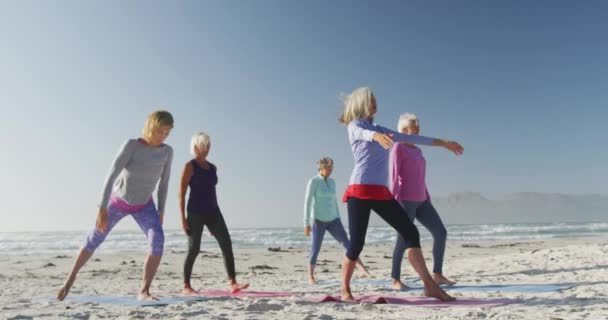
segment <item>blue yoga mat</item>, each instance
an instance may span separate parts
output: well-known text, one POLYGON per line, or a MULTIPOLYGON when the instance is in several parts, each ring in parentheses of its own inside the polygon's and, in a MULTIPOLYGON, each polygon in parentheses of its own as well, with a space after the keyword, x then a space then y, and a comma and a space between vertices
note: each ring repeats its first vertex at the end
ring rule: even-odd
POLYGON ((207 299, 204 297, 162 297, 155 301, 139 301, 135 296, 120 296, 98 295, 76 295, 72 296, 69 296, 63 301, 83 304, 88 303, 107 305, 136 306, 162 306, 190 301, 202 301, 207 299))
MULTIPOLYGON (((534 293, 553 292, 566 289, 574 287, 574 285, 570 284, 518 284, 514 285, 465 285, 443 286, 441 287, 445 290, 454 290, 468 292, 476 291, 479 292, 495 291, 504 292, 513 292, 534 293)), ((420 286, 419 289, 423 289, 420 286)))
MULTIPOLYGON (((553 292, 571 288, 575 286, 574 284, 507 284, 505 285, 467 285, 441 286, 445 290, 454 290, 466 292, 491 292, 495 291, 502 292, 523 292, 534 293, 553 292)), ((391 280, 383 279, 356 279, 350 283, 354 285, 371 285, 391 288, 391 280)), ((401 291, 423 290, 418 281, 407 281, 408 288, 401 291), (415 284, 411 282, 418 282, 415 284)), ((321 281, 318 283, 319 287, 331 287, 340 285, 340 281, 333 280, 331 281, 321 281)))

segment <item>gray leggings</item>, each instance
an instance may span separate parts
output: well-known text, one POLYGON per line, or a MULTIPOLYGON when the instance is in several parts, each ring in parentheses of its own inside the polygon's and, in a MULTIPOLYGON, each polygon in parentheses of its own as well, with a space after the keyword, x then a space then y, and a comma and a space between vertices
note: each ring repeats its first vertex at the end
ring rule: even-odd
MULTIPOLYGON (((409 201, 401 201, 400 203, 405 210, 409 218, 412 222, 416 219, 430 232, 433 238, 433 247, 432 251, 433 257, 433 273, 442 273, 442 268, 447 236, 447 231, 439 215, 429 200, 423 202, 409 201)), ((407 242, 401 235, 397 234, 397 239, 394 250, 392 260, 392 270, 391 275, 393 279, 400 279, 401 269, 401 265, 405 251, 408 246, 407 242)))

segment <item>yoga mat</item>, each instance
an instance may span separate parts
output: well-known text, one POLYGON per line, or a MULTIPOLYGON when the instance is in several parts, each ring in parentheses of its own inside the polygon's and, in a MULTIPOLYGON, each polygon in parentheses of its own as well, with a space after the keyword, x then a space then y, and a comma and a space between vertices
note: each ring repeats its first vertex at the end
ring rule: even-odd
MULTIPOLYGON (((445 290, 454 290, 462 292, 510 292, 533 293, 556 292, 556 291, 568 289, 573 287, 576 285, 565 283, 561 284, 557 283, 558 284, 514 284, 492 285, 456 285, 452 286, 442 285, 441 288, 445 290)), ((391 288, 391 280, 387 279, 359 279, 351 281, 351 285, 372 285, 391 288)), ((338 286, 341 284, 340 281, 332 280, 330 281, 319 281, 317 285, 322 288, 338 286)), ((424 288, 418 284, 414 285, 408 280, 406 284, 409 287, 400 291, 422 290, 424 288)))
POLYGON ((160 299, 156 301, 140 301, 134 296, 121 296, 99 295, 74 295, 66 297, 64 301, 84 304, 89 303, 107 305, 136 306, 165 306, 171 304, 182 303, 188 301, 202 301, 206 300, 204 297, 196 296, 181 297, 175 296, 157 297, 160 299))
MULTIPOLYGON (((508 292, 531 293, 536 293, 553 292, 574 287, 574 285, 570 284, 509 284, 505 285, 465 285, 443 286, 440 287, 445 290, 454 290, 462 292, 508 292)), ((424 287, 417 286, 415 287, 410 287, 401 291, 418 290, 422 290, 424 287)))
POLYGON ((205 291, 198 291, 194 296, 211 297, 251 297, 258 298, 281 297, 286 297, 296 295, 292 292, 273 292, 257 291, 241 290, 235 293, 225 290, 207 290, 205 291))
MULTIPOLYGON (((442 302, 434 298, 420 297, 402 297, 392 296, 369 295, 365 296, 360 296, 356 298, 356 301, 346 303, 377 304, 385 304, 402 305, 428 307, 491 307, 509 304, 517 302, 517 300, 507 299, 487 299, 461 298, 455 301, 449 302, 442 302)), ((305 298, 302 301, 317 303, 332 302, 342 302, 339 296, 318 296, 305 298)))

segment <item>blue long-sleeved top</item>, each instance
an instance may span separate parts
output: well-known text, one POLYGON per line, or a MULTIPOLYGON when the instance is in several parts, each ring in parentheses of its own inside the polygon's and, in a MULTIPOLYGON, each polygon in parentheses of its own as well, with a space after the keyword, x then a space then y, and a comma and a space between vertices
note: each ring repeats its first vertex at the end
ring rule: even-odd
POLYGON ((314 219, 325 222, 332 221, 340 217, 337 203, 335 181, 331 178, 324 179, 321 175, 316 175, 309 180, 306 190, 304 209, 304 226, 311 226, 311 218, 314 219))
POLYGON ((388 166, 390 149, 386 150, 378 143, 372 140, 375 133, 393 134, 392 139, 397 142, 404 142, 412 144, 425 145, 433 145, 434 138, 417 135, 409 135, 400 133, 381 126, 376 125, 367 120, 361 119, 356 119, 347 124, 348 136, 354 158, 354 167, 348 184, 353 185, 361 184, 366 185, 376 185, 387 186, 389 174, 388 166))

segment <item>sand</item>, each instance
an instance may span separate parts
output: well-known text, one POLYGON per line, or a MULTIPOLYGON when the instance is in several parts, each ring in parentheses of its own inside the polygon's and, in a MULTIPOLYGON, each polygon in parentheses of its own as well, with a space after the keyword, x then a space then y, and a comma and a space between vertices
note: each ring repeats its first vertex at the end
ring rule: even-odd
MULTIPOLYGON (((193 301, 153 307, 124 306, 58 301, 53 299, 71 266, 76 252, 70 255, 26 256, 0 256, 0 318, 5 319, 290 319, 562 319, 608 319, 608 238, 579 238, 529 241, 448 242, 444 267, 445 274, 462 285, 539 284, 571 283, 574 287, 560 291, 541 293, 511 292, 461 292, 453 290, 449 292, 457 297, 486 299, 507 298, 517 300, 512 304, 487 308, 473 307, 428 308, 416 306, 331 303, 318 304, 302 302, 303 298, 328 294, 339 294, 339 286, 311 286, 306 283, 307 248, 283 248, 279 251, 270 251, 266 248, 246 249, 234 248, 239 282, 250 282, 252 291, 289 291, 297 294, 291 297, 273 298, 246 298, 216 297, 203 301, 193 301)), ((118 254, 105 254, 102 247, 82 270, 70 294, 75 297, 85 295, 109 295, 136 296, 140 283, 144 252, 126 252, 118 254)), ((195 262, 192 283, 195 289, 226 289, 226 276, 219 248, 207 246, 195 262)), ((180 292, 182 284, 182 266, 186 251, 165 253, 152 289, 153 294, 165 296, 180 292)), ((392 244, 366 245, 361 257, 376 279, 388 279, 390 275, 392 244)), ((321 284, 339 280, 342 250, 336 246, 325 245, 319 257, 316 275, 321 284)), ((396 292, 381 283, 361 284, 353 283, 353 295, 374 294, 408 296, 421 296, 421 291, 396 292)), ((403 278, 415 280, 412 268, 404 262, 403 278)), ((430 268, 431 264, 430 243, 422 244, 430 268)))

